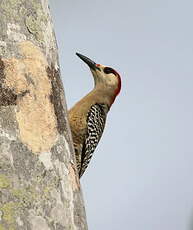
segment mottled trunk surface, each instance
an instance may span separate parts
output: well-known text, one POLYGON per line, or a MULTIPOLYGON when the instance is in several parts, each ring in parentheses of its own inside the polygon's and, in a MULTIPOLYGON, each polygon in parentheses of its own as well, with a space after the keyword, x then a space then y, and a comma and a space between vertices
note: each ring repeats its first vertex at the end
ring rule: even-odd
POLYGON ((57 50, 56 43, 49 11, 47 0, 0 0, 0 104, 0 230, 50 230, 56 229, 77 230, 83 230, 87 229, 83 200, 74 162, 72 144, 69 132, 64 94, 59 72, 57 50))

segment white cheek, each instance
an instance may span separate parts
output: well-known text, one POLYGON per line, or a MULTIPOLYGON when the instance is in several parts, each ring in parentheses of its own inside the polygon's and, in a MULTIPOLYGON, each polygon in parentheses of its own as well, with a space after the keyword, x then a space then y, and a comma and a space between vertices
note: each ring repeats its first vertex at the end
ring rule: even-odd
POLYGON ((114 86, 118 84, 118 80, 116 76, 113 74, 109 74, 107 79, 106 80, 106 81, 109 86, 114 86))

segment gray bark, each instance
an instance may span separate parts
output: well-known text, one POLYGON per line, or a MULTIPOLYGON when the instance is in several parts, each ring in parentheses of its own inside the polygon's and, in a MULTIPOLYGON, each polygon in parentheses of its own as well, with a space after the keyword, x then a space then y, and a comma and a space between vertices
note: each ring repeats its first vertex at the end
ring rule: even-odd
POLYGON ((49 11, 47 0, 0 0, 0 75, 0 230, 8 229, 9 230, 51 230, 56 229, 60 230, 65 229, 70 230, 87 229, 84 206, 79 181, 76 170, 71 139, 67 117, 67 113, 62 83, 61 83, 56 43, 49 11))

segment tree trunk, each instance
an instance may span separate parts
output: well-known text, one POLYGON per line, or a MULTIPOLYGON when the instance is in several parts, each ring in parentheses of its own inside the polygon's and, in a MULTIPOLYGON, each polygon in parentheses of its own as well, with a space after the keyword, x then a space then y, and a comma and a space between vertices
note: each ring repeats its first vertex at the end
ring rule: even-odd
POLYGON ((9 230, 51 230, 55 229, 60 230, 64 229, 69 230, 87 229, 84 206, 79 181, 76 171, 71 138, 67 118, 67 113, 62 83, 61 83, 56 43, 49 11, 47 0, 0 0, 0 75, 0 230, 8 229, 9 230))

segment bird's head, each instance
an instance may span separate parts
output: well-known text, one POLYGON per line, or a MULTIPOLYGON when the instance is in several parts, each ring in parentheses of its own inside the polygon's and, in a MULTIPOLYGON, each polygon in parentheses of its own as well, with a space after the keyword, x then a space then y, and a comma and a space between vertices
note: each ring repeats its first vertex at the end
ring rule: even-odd
POLYGON ((87 57, 81 54, 77 53, 75 54, 89 66, 94 78, 95 86, 96 88, 100 88, 105 90, 110 93, 113 94, 113 102, 116 97, 119 93, 121 89, 121 80, 120 76, 115 70, 110 67, 105 66, 100 64, 97 64, 93 61, 87 57))

